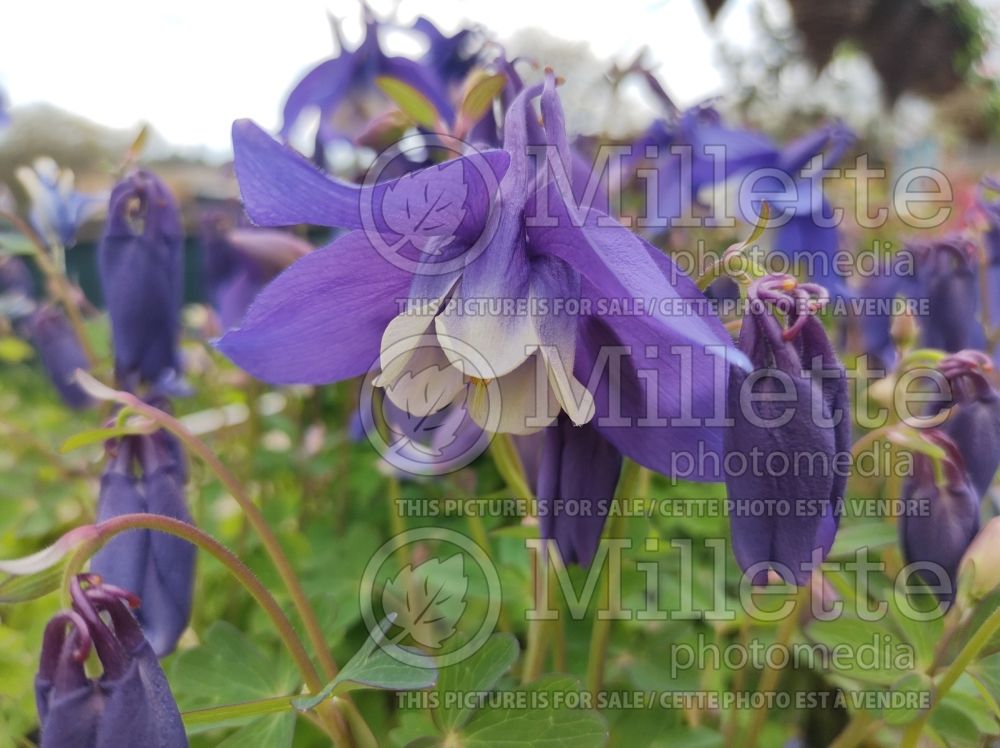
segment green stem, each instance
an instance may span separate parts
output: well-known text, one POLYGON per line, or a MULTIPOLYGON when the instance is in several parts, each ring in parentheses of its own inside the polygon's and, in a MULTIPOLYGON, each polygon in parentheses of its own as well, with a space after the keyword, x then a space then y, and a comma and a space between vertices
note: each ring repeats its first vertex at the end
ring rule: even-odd
POLYGON ((27 238, 35 250, 33 256, 41 272, 45 276, 57 299, 64 308, 72 328, 79 339, 81 346, 90 366, 93 367, 97 360, 96 356, 90 344, 79 308, 73 297, 72 287, 64 272, 60 271, 56 263, 49 255, 45 244, 35 231, 17 215, 6 211, 0 211, 0 216, 10 222, 18 232, 27 238))
POLYGON ((831 743, 829 748, 853 748, 864 741, 883 726, 883 721, 874 719, 869 713, 858 710, 844 729, 831 743))
POLYGON ((997 608, 983 623, 962 649, 943 675, 936 686, 932 703, 904 732, 901 745, 905 748, 914 748, 917 744, 920 736, 931 715, 966 669, 1000 629, 1000 608, 997 608))
MULTIPOLYGON (((586 682, 588 690, 596 697, 603 684, 608 646, 610 641, 611 621, 610 617, 602 618, 599 614, 599 610, 595 609, 588 654, 586 682)), ((606 537, 619 538, 624 534, 625 512, 615 510, 621 500, 634 499, 644 471, 643 467, 630 460, 626 460, 615 496, 611 520, 606 531, 606 537)), ((610 608, 612 581, 607 567, 601 569, 600 588, 597 598, 598 608, 602 599, 607 600, 610 608)))
MULTIPOLYGON (((120 515, 96 525, 99 535, 98 544, 103 544, 118 534, 131 530, 147 529, 166 533, 183 539, 212 555, 236 577, 270 618, 285 646, 295 661, 310 692, 316 693, 322 690, 324 684, 295 629, 281 607, 267 589, 246 565, 219 541, 196 527, 180 520, 156 514, 141 513, 120 515)), ((352 742, 336 719, 329 718, 322 720, 330 735, 338 745, 351 746, 352 742)), ((84 554, 79 553, 68 566, 79 568, 85 559, 78 558, 84 554)), ((86 548, 88 555, 93 552, 94 546, 89 544, 86 548)))
POLYGON ((497 469, 509 488, 514 490, 519 497, 532 498, 533 494, 530 488, 518 453, 509 434, 496 433, 490 445, 490 454, 497 469))
MULTIPOLYGON (((545 647, 545 639, 549 621, 538 618, 529 621, 528 638, 522 668, 521 677, 522 683, 530 683, 539 677, 544 669, 545 647)), ((537 549, 532 558, 533 596, 535 610, 548 609, 548 572, 550 565, 546 557, 548 544, 544 544, 537 549)))
MULTIPOLYGON (((788 615, 782 620, 777 630, 774 644, 775 648, 786 648, 796 628, 798 617, 798 613, 802 606, 809 604, 810 587, 806 585, 801 588, 794 597, 795 605, 788 615)), ((755 747, 767 716, 769 700, 764 698, 762 705, 755 707, 752 711, 743 746, 749 748, 755 747)), ((767 666, 764 671, 758 683, 757 692, 765 694, 773 692, 781 680, 782 669, 767 666)))
POLYGON ((207 725, 213 726, 217 725, 222 726, 226 723, 247 717, 254 717, 294 710, 293 700, 298 697, 296 695, 274 697, 183 712, 181 716, 185 726, 189 730, 207 725))

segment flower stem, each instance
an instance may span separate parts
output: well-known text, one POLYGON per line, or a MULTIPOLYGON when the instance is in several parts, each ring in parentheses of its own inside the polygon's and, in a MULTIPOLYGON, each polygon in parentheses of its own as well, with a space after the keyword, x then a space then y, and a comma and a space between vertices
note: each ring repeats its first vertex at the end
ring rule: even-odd
POLYGON ((922 731, 936 707, 940 704, 951 688, 986 645, 1000 629, 1000 608, 997 608, 983 623, 976 632, 968 641, 947 669, 936 686, 933 700, 928 708, 904 731, 901 745, 905 748, 914 748, 917 744, 922 731))
MULTIPOLYGON (((92 367, 98 360, 89 341, 78 305, 73 298, 72 287, 64 272, 60 271, 56 263, 49 255, 44 243, 34 230, 17 215, 6 211, 0 211, 0 216, 10 222, 19 233, 26 237, 35 249, 33 256, 58 300, 64 308, 72 328, 78 338, 86 358, 92 367)), ((59 252, 64 251, 59 246, 59 252)))
MULTIPOLYGON (((775 648, 785 648, 790 641, 796 627, 798 619, 798 613, 802 606, 809 604, 810 587, 806 585, 798 590, 794 597, 794 607, 780 623, 777 630, 774 644, 775 648)), ((766 719, 768 712, 769 699, 764 699, 762 706, 755 707, 752 711, 746 733, 746 738, 743 744, 744 748, 754 748, 756 744, 766 719)), ((768 665, 761 676, 756 689, 758 693, 766 694, 774 691, 780 681, 782 670, 768 665)))
MULTIPOLYGON (((99 543, 103 544, 116 535, 131 530, 147 529, 166 533, 184 539, 210 554, 223 564, 242 584, 270 618, 285 646, 295 661, 310 692, 317 693, 323 688, 323 682, 293 625, 278 603, 267 589, 246 565, 219 541, 196 527, 180 520, 156 514, 140 513, 120 515, 97 525, 99 543)), ((351 746, 352 742, 337 719, 328 714, 321 717, 328 732, 338 745, 351 746)), ((82 559, 74 559, 72 566, 82 563, 82 559)), ((88 546, 88 553, 93 551, 93 546, 88 546)))
MULTIPOLYGON (((588 690, 595 699, 603 684, 612 621, 610 616, 601 618, 599 610, 595 610, 588 653, 586 683, 588 690)), ((640 484, 646 471, 637 463, 630 460, 626 460, 615 496, 612 517, 605 535, 610 538, 619 538, 624 533, 625 512, 615 511, 620 501, 635 498, 640 484)), ((611 599, 611 583, 617 584, 621 580, 611 580, 608 568, 601 568, 600 591, 596 599, 599 607, 601 599, 607 600, 609 607, 611 599)))

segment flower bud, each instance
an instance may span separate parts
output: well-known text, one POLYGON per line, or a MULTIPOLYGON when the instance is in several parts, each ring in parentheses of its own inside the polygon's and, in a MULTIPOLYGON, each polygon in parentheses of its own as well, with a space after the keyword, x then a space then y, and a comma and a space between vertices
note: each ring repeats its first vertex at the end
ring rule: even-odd
MULTIPOLYGON (((126 532, 112 539, 91 559, 91 570, 109 582, 134 594, 142 601, 136 615, 152 648, 161 657, 173 651, 190 618, 195 559, 195 548, 181 538, 146 530, 126 532)), ((191 523, 183 489, 186 478, 184 465, 175 438, 162 431, 149 436, 127 437, 120 442, 102 477, 97 513, 98 522, 128 513, 152 513, 191 523)))
POLYGON ((967 549, 959 565, 958 578, 959 595, 968 602, 975 603, 990 594, 1000 586, 1000 522, 1000 517, 993 517, 975 537, 967 549))
POLYGON ((35 689, 41 736, 40 748, 115 748, 119 746, 156 746, 160 748, 184 748, 188 743, 179 712, 157 658, 125 603, 134 601, 125 591, 102 583, 98 578, 87 576, 73 580, 72 609, 56 615, 46 628, 35 689), (92 648, 104 671, 97 680, 88 676, 83 664, 92 648))
POLYGON ((847 474, 835 469, 835 456, 850 449, 850 430, 846 374, 814 312, 827 297, 824 290, 814 284, 798 284, 791 276, 769 276, 755 282, 749 290, 750 302, 737 344, 755 368, 750 374, 735 365, 729 370, 728 415, 734 422, 723 434, 727 458, 727 485, 733 549, 738 562, 754 584, 766 584, 769 568, 786 580, 800 586, 808 583, 814 563, 823 560, 831 548, 839 522, 847 474), (781 324, 775 312, 784 314, 788 327, 781 324))
POLYGON ((112 193, 107 224, 99 248, 98 260, 101 282, 111 323, 116 375, 126 387, 133 387, 139 382, 155 383, 181 371, 178 344, 183 288, 183 261, 181 217, 174 199, 165 185, 153 173, 138 171, 117 184, 112 193))
POLYGON ((79 410, 91 406, 93 401, 74 380, 74 375, 77 369, 89 370, 89 361, 69 321, 60 309, 53 305, 48 305, 37 310, 29 319, 27 324, 28 336, 38 352, 40 360, 49 378, 65 404, 72 409, 79 410))
POLYGON ((900 543, 906 563, 917 565, 916 571, 942 602, 949 603, 954 599, 959 562, 978 531, 980 519, 980 502, 955 443, 939 430, 924 432, 924 438, 942 448, 946 454, 940 462, 944 485, 938 485, 932 458, 922 453, 914 453, 913 474, 904 482, 902 494, 904 510, 899 522, 900 543))
POLYGON ((622 456, 616 448, 606 441, 591 423, 576 427, 563 412, 554 425, 545 429, 537 477, 537 494, 541 538, 554 540, 564 563, 587 567, 593 561, 622 467, 622 456))
POLYGON ((951 384, 952 400, 945 407, 952 408, 940 428, 955 444, 978 496, 982 497, 987 492, 1000 465, 1000 394, 984 373, 993 369, 989 356, 978 351, 963 351, 942 361, 939 368, 951 384))
POLYGON ((951 352, 977 347, 982 338, 982 331, 977 321, 979 292, 977 251, 975 246, 966 239, 956 237, 928 244, 916 244, 907 249, 913 253, 919 294, 926 298, 928 314, 921 320, 922 346, 951 352))

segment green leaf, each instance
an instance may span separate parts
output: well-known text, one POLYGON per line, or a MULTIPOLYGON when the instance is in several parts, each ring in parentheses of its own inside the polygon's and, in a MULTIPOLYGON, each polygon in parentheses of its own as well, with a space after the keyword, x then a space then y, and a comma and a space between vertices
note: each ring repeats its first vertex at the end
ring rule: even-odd
MULTIPOLYGON (((219 710, 217 722, 195 716, 189 730, 193 733, 249 721, 259 722, 260 711, 249 708, 248 702, 281 698, 288 699, 288 694, 297 690, 299 683, 295 668, 285 659, 278 660, 262 650, 241 631, 227 622, 217 620, 205 633, 202 645, 179 653, 174 660, 170 672, 170 683, 181 709, 187 711, 227 705, 230 709, 219 710)), ((288 714, 295 715, 288 700, 288 714)))
POLYGON ((67 453, 77 449, 120 437, 129 435, 150 434, 159 429, 158 425, 151 421, 143 419, 120 426, 83 431, 73 435, 64 442, 59 448, 61 453, 67 453))
POLYGON ((507 82, 506 75, 498 73, 482 77, 471 86, 464 98, 460 107, 460 114, 467 122, 475 122, 482 118, 489 109, 494 99, 500 94, 507 82))
POLYGON ((0 603, 17 603, 41 597, 59 588, 66 568, 73 553, 87 544, 94 544, 95 548, 98 534, 95 525, 83 525, 68 532, 52 545, 38 552, 19 559, 0 561, 0 603))
POLYGON ((576 679, 564 676, 548 676, 511 693, 511 706, 478 710, 473 718, 454 738, 451 744, 463 748, 512 748, 516 746, 535 745, 551 748, 601 748, 610 736, 604 717, 595 711, 581 708, 573 708, 575 700, 585 698, 576 679))
POLYGON ((379 89, 397 105, 399 109, 418 124, 428 128, 435 128, 442 118, 433 104, 419 91, 401 80, 386 76, 381 76, 376 78, 375 82, 379 89))
POLYGON ((296 716, 293 710, 283 714, 270 715, 256 720, 236 731, 218 744, 217 748, 290 748, 294 735, 296 716))
POLYGON ((384 632, 379 632, 376 636, 370 637, 364 646, 347 662, 338 675, 317 694, 294 701, 295 707, 306 712, 332 696, 364 688, 399 691, 415 690, 432 687, 437 682, 438 672, 431 657, 425 656, 414 650, 406 650, 412 663, 400 662, 378 645, 385 640, 384 632))
POLYGON ((492 635, 476 653, 464 661, 455 663, 442 669, 437 687, 437 701, 433 716, 436 723, 443 733, 453 730, 466 722, 473 708, 465 700, 471 694, 485 694, 492 690, 500 678, 515 662, 519 653, 519 643, 511 633, 492 635))
POLYGON ((866 621, 846 615, 842 615, 830 621, 812 621, 804 631, 809 638, 826 647, 832 654, 830 661, 830 672, 865 683, 890 686, 908 672, 911 663, 910 648, 902 641, 881 621, 866 621))
POLYGON ((408 564, 384 587, 382 597, 383 609, 388 613, 395 613, 394 625, 401 627, 404 633, 422 646, 432 649, 439 649, 444 641, 455 633, 457 624, 466 608, 465 596, 468 590, 468 578, 465 573, 463 554, 457 553, 444 561, 436 558, 429 559, 415 568, 408 564))

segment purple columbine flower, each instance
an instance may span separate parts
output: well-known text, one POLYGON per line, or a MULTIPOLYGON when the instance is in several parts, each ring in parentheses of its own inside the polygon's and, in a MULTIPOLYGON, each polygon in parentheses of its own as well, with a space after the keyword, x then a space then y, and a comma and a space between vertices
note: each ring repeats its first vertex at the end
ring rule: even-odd
POLYGON ((779 146, 763 134, 750 130, 727 127, 714 107, 703 105, 675 114, 673 121, 657 120, 634 145, 633 158, 645 160, 648 147, 656 154, 655 168, 656 202, 646 208, 653 225, 671 226, 681 216, 690 214, 702 190, 734 182, 747 194, 734 205, 737 218, 756 224, 763 200, 771 206, 771 224, 775 228, 770 248, 812 269, 811 278, 839 294, 846 290, 845 279, 837 273, 833 260, 838 247, 838 231, 831 221, 832 209, 825 197, 819 179, 810 179, 805 171, 815 157, 822 156, 822 168, 829 168, 842 157, 855 138, 853 132, 839 122, 820 127, 783 146, 779 146))
POLYGON ((75 243, 77 231, 83 224, 101 210, 102 198, 83 194, 75 190, 75 177, 70 169, 61 169, 50 157, 39 157, 34 162, 32 168, 18 167, 16 174, 30 200, 29 219, 33 227, 48 246, 72 247, 75 243))
POLYGON ((220 211, 213 211, 203 216, 201 223, 200 240, 203 252, 205 279, 209 301, 218 315, 222 329, 227 330, 237 325, 260 290, 282 270, 312 250, 311 245, 286 231, 237 226, 230 218, 220 211))
POLYGON ((544 431, 537 476, 537 494, 541 538, 554 540, 564 563, 589 567, 597 549, 622 468, 622 455, 592 424, 576 426, 562 414, 555 424, 544 431))
POLYGON ((78 338, 69 321, 61 309, 51 304, 39 308, 28 318, 26 326, 27 335, 38 353, 43 368, 65 404, 76 411, 92 406, 94 402, 76 382, 74 376, 77 369, 89 370, 90 364, 78 338))
POLYGON ((474 419, 490 431, 525 434, 555 423, 561 411, 575 424, 590 423, 622 453, 653 469, 674 474, 676 452, 692 458, 683 463, 687 479, 720 479, 721 432, 706 419, 721 415, 727 357, 742 360, 720 322, 697 307, 703 296, 666 256, 598 210, 570 207, 569 150, 554 77, 521 93, 506 114, 503 150, 472 154, 367 188, 330 180, 299 155, 246 121, 234 125, 235 166, 248 216, 261 225, 319 224, 355 230, 293 264, 260 294, 241 325, 217 342, 221 351, 254 376, 273 383, 330 383, 362 374, 379 362, 378 384, 397 405, 419 415, 464 398, 474 419), (544 147, 545 159, 529 158, 528 145, 544 147), (540 95, 544 128, 531 103, 540 95), (636 300, 657 300, 636 314, 636 300), (475 308, 486 312, 472 315, 460 313, 475 308))
POLYGON ((37 286, 28 266, 21 258, 14 256, 0 256, 0 316, 5 317, 11 320, 19 334, 24 334, 22 328, 25 321, 36 308, 37 286))
POLYGON ((756 368, 750 374, 733 366, 729 384, 728 409, 733 425, 726 429, 727 482, 733 550, 740 567, 751 576, 752 584, 764 584, 771 568, 787 581, 801 586, 807 583, 814 565, 823 560, 832 546, 839 522, 848 474, 837 468, 837 456, 850 450, 847 376, 814 312, 827 297, 825 289, 813 284, 797 284, 792 276, 766 276, 750 286, 748 308, 737 344, 756 368), (788 324, 784 327, 776 315, 780 310, 788 324))
POLYGON ((160 748, 185 748, 188 743, 178 708, 157 658, 126 605, 135 601, 126 591, 104 583, 92 576, 83 576, 72 581, 72 609, 56 614, 45 630, 35 689, 41 736, 40 748, 116 748, 120 746, 156 746, 160 748), (101 675, 95 678, 88 675, 84 665, 91 650, 95 650, 102 669, 101 675))
POLYGON ((1000 393, 984 373, 993 369, 991 359, 981 351, 966 350, 945 359, 938 367, 951 386, 952 399, 943 406, 951 409, 940 430, 952 440, 962 458, 972 484, 980 498, 986 494, 1000 465, 1000 393))
POLYGON ((128 388, 141 382, 158 384, 180 374, 181 364, 179 351, 180 317, 183 296, 183 236, 180 213, 173 197, 164 183, 149 171, 139 170, 117 184, 112 192, 107 224, 99 248, 98 261, 102 288, 111 322, 116 376, 128 388))
POLYGON ((480 34, 474 29, 461 29, 451 36, 442 33, 433 22, 424 17, 420 17, 413 23, 413 29, 423 35, 428 43, 428 49, 421 59, 422 63, 431 68, 446 85, 461 82, 480 59, 481 47, 480 34))
POLYGON ((966 466, 956 444, 939 430, 928 430, 923 437, 944 450, 945 456, 941 461, 944 484, 938 485, 932 458, 920 453, 914 453, 913 473, 905 482, 903 488, 904 511, 899 523, 900 542, 906 563, 920 565, 915 570, 942 601, 947 603, 954 599, 958 569, 963 555, 977 534, 980 524, 980 500, 966 470, 966 466))
MULTIPOLYGON (((195 549, 184 540, 161 533, 143 530, 126 532, 114 538, 91 559, 91 570, 110 582, 136 595, 142 601, 136 615, 153 650, 161 657, 172 652, 190 619, 195 566, 195 549)), ((180 447, 172 435, 161 431, 149 436, 126 437, 116 445, 102 477, 97 512, 99 522, 128 513, 152 513, 192 523, 184 495, 186 469, 180 447)))
POLYGON ((287 140, 296 124, 305 112, 311 109, 319 109, 320 120, 317 144, 326 144, 339 141, 350 142, 367 127, 369 122, 386 108, 387 102, 375 85, 376 79, 383 76, 399 80, 421 93, 445 119, 453 118, 453 111, 444 82, 436 68, 405 58, 388 56, 383 52, 378 39, 380 24, 365 7, 365 38, 357 48, 351 51, 342 49, 340 54, 317 65, 293 88, 285 103, 280 137, 287 140))

